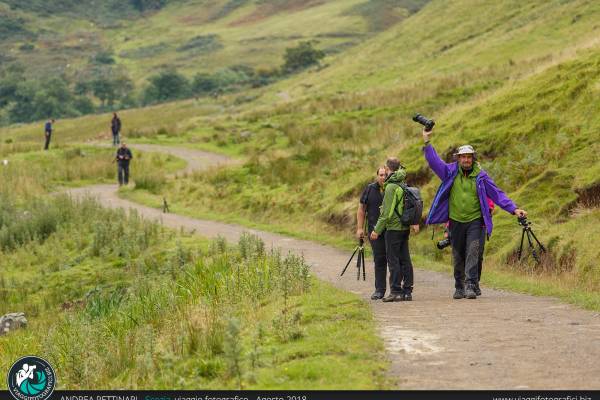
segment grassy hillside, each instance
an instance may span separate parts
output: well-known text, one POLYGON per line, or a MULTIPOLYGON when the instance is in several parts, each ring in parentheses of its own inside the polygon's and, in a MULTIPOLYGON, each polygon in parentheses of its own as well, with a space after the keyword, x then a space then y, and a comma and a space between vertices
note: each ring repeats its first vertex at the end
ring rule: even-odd
POLYGON ((285 48, 291 46, 300 40, 318 40, 321 47, 330 53, 340 52, 361 42, 372 33, 388 28, 418 10, 427 0, 406 0, 398 2, 363 0, 337 1, 330 2, 318 1, 275 0, 271 1, 237 0, 200 1, 196 0, 146 1, 73 2, 65 0, 23 2, 7 0, 0 2, 0 46, 5 52, 8 61, 17 61, 26 65, 29 76, 46 76, 59 73, 75 76, 87 73, 94 68, 94 58, 98 53, 107 52, 113 56, 113 61, 130 75, 136 83, 141 83, 158 68, 171 67, 180 69, 189 75, 202 71, 212 72, 224 67, 242 64, 252 67, 272 68, 280 65, 285 48), (137 3, 149 3, 143 7, 137 3))
MULTIPOLYGON (((487 268, 510 277, 515 287, 532 292, 549 292, 597 309, 600 273, 593 263, 599 251, 584 240, 598 232, 598 119, 593 110, 598 98, 597 70, 599 49, 594 38, 599 7, 593 1, 505 2, 494 4, 457 0, 451 2, 433 1, 417 13, 347 52, 327 58, 327 68, 307 72, 269 87, 219 99, 211 106, 209 100, 175 103, 151 109, 130 110, 125 116, 127 132, 136 140, 206 148, 244 157, 244 166, 201 173, 154 188, 154 193, 139 191, 126 194, 146 203, 167 194, 178 211, 209 217, 257 223, 271 228, 332 241, 352 235, 358 194, 387 155, 398 155, 409 169, 409 179, 422 187, 429 204, 438 182, 428 170, 420 152, 420 128, 409 119, 415 110, 428 114, 438 121, 433 143, 446 158, 456 146, 470 141, 481 153, 482 165, 520 205, 529 210, 537 232, 552 251, 542 266, 513 263, 520 230, 513 218, 499 210, 494 218, 497 228, 488 246, 487 268), (514 284, 520 279, 526 286, 514 284)), ((99 135, 106 123, 106 116, 65 121, 61 135, 68 140, 99 135)), ((447 261, 448 255, 435 251, 428 232, 414 241, 414 251, 429 259, 447 261)), ((3 137, 32 137, 40 127, 28 126, 3 131, 3 137)))

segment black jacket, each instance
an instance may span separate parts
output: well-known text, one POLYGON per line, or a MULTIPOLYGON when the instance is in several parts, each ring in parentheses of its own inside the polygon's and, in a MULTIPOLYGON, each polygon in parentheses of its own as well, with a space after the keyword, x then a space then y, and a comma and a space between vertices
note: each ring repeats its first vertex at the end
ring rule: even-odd
POLYGON ((122 163, 129 163, 129 162, 133 157, 131 152, 129 148, 123 148, 121 147, 117 150, 116 157, 117 162, 122 163))
POLYGON ((113 118, 111 122, 112 131, 116 133, 120 132, 121 128, 121 120, 117 117, 118 118, 113 118))

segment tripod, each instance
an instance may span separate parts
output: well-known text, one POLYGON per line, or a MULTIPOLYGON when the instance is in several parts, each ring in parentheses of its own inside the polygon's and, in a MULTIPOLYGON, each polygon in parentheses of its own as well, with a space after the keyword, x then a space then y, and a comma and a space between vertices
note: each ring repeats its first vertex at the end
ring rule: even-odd
POLYGON ((520 261, 522 254, 525 235, 527 235, 528 245, 529 243, 529 248, 533 257, 538 264, 540 262, 540 258, 533 243, 534 240, 539 247, 541 253, 546 252, 546 250, 542 243, 538 240, 531 228, 531 222, 527 221, 527 217, 519 217, 518 222, 522 227, 522 233, 519 250, 518 251, 518 258, 520 261))
POLYGON ((364 239, 360 237, 359 242, 352 255, 345 266, 340 276, 343 276, 345 272, 355 255, 358 253, 357 262, 357 280, 360 280, 361 266, 362 268, 363 281, 366 280, 365 264, 364 253, 364 239))

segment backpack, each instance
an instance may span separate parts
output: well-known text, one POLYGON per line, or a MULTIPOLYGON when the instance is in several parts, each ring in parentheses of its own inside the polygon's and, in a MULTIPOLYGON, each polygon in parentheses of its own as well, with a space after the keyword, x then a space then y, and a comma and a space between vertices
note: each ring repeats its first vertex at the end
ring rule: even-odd
MULTIPOLYGON (((402 214, 400 215, 396 207, 393 209, 399 218, 401 223, 408 226, 420 224, 423 210, 423 201, 420 194, 420 190, 416 187, 410 187, 404 184, 400 184, 400 189, 402 189, 404 193, 404 201, 402 214)), ((398 189, 396 193, 397 196, 398 189)))

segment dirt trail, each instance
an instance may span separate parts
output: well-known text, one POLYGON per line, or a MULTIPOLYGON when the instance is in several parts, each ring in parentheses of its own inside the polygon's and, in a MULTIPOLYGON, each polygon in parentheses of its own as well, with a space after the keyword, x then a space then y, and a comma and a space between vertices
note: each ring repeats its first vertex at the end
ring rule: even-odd
MULTIPOLYGON (((68 191, 76 197, 88 193, 98 198, 107 207, 134 208, 148 218, 160 219, 165 226, 194 230, 205 237, 223 236, 230 241, 236 241, 242 232, 247 231, 260 236, 267 245, 302 254, 311 265, 316 276, 339 287, 358 294, 370 302, 391 363, 391 373, 401 389, 600 389, 600 314, 582 310, 551 298, 529 296, 490 289, 482 286, 483 296, 475 300, 452 300, 453 282, 449 275, 419 269, 416 264, 414 302, 385 303, 368 300, 373 288, 372 260, 368 260, 367 282, 356 281, 355 268, 350 268, 341 279, 338 275, 350 254, 328 246, 228 224, 163 213, 159 210, 118 198, 116 185, 97 185, 68 191)), ((195 150, 149 145, 132 145, 132 149, 167 152, 187 159, 189 171, 228 161, 225 157, 195 150)))

